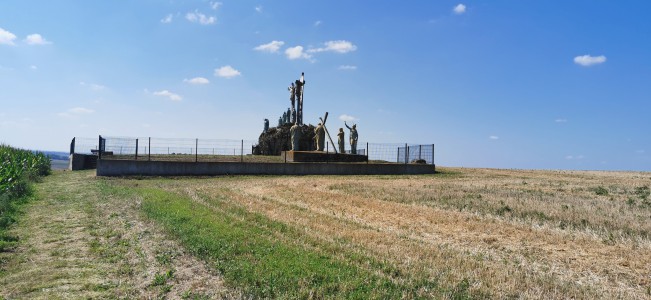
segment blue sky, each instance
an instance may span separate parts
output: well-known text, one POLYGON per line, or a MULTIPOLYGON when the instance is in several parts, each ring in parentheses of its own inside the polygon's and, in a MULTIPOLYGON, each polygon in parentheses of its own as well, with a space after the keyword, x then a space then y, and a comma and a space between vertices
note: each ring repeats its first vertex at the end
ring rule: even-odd
POLYGON ((0 3, 0 142, 24 148, 66 151, 71 137, 120 136, 176 137, 256 140, 267 117, 273 126, 289 104, 287 86, 305 71, 305 122, 314 124, 328 110, 331 131, 343 126, 343 120, 358 124, 360 143, 436 143, 436 163, 445 166, 546 169, 651 170, 651 83, 651 20, 647 15, 651 1, 188 1, 50 1, 10 0, 0 3))

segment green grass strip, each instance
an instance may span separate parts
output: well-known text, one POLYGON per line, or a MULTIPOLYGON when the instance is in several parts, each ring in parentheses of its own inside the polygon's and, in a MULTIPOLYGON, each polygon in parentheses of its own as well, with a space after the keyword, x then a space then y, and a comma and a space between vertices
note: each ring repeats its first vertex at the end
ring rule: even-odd
POLYGON ((255 296, 267 298, 307 298, 318 297, 357 299, 382 298, 401 298, 403 289, 387 279, 325 254, 316 253, 298 246, 290 246, 272 238, 273 229, 284 226, 259 215, 254 216, 258 224, 249 224, 250 218, 241 218, 217 213, 208 207, 196 203, 186 197, 156 189, 138 189, 144 199, 143 208, 147 216, 159 222, 170 232, 177 236, 186 247, 195 254, 212 262, 227 280, 255 296), (260 226, 259 221, 271 226, 260 226))

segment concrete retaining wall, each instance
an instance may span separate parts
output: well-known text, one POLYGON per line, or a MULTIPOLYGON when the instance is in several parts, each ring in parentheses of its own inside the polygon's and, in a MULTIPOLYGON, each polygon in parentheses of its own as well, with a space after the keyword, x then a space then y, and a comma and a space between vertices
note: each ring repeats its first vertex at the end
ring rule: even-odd
POLYGON ((68 170, 80 170, 95 169, 96 167, 97 155, 79 154, 70 154, 69 159, 69 163, 68 170))
POLYGON ((435 165, 405 164, 374 164, 352 163, 250 163, 228 162, 182 162, 148 161, 106 160, 97 160, 97 176, 126 176, 131 175, 154 176, 200 176, 223 175, 390 175, 413 174, 435 174, 435 165))

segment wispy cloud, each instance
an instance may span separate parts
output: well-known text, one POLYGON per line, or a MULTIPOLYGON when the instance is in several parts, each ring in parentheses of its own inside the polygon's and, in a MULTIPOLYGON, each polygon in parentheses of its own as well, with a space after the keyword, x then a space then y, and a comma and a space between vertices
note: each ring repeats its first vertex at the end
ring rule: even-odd
POLYGON ((490 138, 489 139, 493 140, 497 140, 500 138, 498 136, 492 135, 488 137, 490 138))
POLYGON ((94 83, 88 84, 87 83, 82 81, 82 82, 78 83, 82 86, 85 86, 89 88, 94 91, 100 91, 106 89, 106 87, 102 85, 94 83))
POLYGON ((301 59, 307 59, 309 60, 313 57, 309 54, 304 52, 303 49, 305 49, 301 46, 296 46, 294 47, 286 48, 285 53, 288 59, 292 60, 301 59))
POLYGON ((341 65, 337 68, 340 70, 356 70, 357 68, 357 66, 349 65, 341 65))
POLYGON ((37 70, 39 68, 35 65, 30 65, 30 67, 29 68, 33 70, 37 70))
POLYGON ((568 155, 564 158, 567 160, 581 160, 585 158, 584 155, 568 155))
POLYGON ((240 71, 239 71, 235 69, 229 65, 225 66, 223 66, 217 69, 215 69, 214 74, 216 76, 225 78, 229 79, 241 75, 240 71))
POLYGON ((580 56, 576 56, 574 59, 574 62, 579 65, 587 67, 590 66, 604 63, 607 59, 605 56, 601 55, 599 56, 584 55, 580 56))
POLYGON ((254 48, 254 50, 263 52, 267 52, 274 53, 278 52, 281 47, 285 44, 283 41, 277 41, 275 40, 271 42, 266 44, 260 45, 254 48))
POLYGON ((212 2, 211 0, 210 5, 211 9, 216 10, 220 8, 218 7, 221 7, 223 3, 221 2, 212 2))
POLYGON ((173 16, 172 14, 168 14, 167 16, 160 20, 161 23, 168 24, 172 22, 173 20, 173 16))
POLYGON ((14 40, 16 39, 16 35, 2 28, 0 28, 0 44, 11 45, 11 46, 15 45, 14 40))
POLYGON ((454 13, 459 15, 465 13, 466 11, 466 6, 463 4, 457 4, 453 9, 453 11, 454 13))
POLYGON ((209 81, 209 80, 203 77, 194 77, 196 78, 188 79, 184 79, 183 81, 190 84, 197 85, 202 85, 211 83, 209 81))
POLYGON ((357 46, 348 41, 344 40, 339 40, 335 41, 328 41, 324 43, 325 47, 319 48, 310 49, 306 52, 312 53, 325 52, 348 53, 356 50, 357 46))
POLYGON ((559 123, 566 123, 567 121, 566 119, 562 118, 557 118, 559 119, 555 119, 554 122, 559 123))
POLYGON ((636 150, 635 152, 638 154, 644 154, 645 152, 645 150, 636 150))
POLYGON ((350 115, 344 114, 343 114, 339 116, 339 118, 340 120, 346 122, 353 122, 358 120, 359 119, 350 115))
POLYGON ((52 42, 48 41, 39 34, 29 34, 24 41, 29 45, 43 45, 52 44, 50 43, 52 42))
POLYGON ((67 118, 73 118, 77 117, 81 115, 85 115, 90 114, 95 112, 94 110, 86 108, 80 107, 76 107, 72 108, 67 110, 67 111, 56 114, 60 117, 67 118))
POLYGON ((260 5, 259 5, 255 7, 255 11, 259 13, 262 13, 263 11, 263 7, 260 5))
POLYGON ((166 97, 173 101, 177 102, 182 100, 182 97, 179 95, 171 92, 167 90, 161 90, 163 91, 158 91, 153 93, 153 95, 157 96, 166 97))
POLYGON ((317 20, 316 22, 315 20, 314 26, 317 27, 321 25, 322 23, 322 21, 321 20, 317 20))
POLYGON ((216 18, 213 16, 208 16, 197 11, 193 12, 191 12, 186 14, 186 19, 191 22, 194 23, 198 23, 204 25, 208 25, 213 24, 216 22, 216 18))

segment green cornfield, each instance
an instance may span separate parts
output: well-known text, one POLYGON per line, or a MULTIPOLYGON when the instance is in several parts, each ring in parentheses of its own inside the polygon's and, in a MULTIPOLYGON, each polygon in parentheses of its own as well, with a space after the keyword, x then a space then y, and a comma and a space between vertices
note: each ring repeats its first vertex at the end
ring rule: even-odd
POLYGON ((48 175, 51 171, 49 158, 42 153, 34 153, 31 151, 18 149, 5 145, 0 145, 0 251, 13 242, 15 238, 5 235, 6 228, 15 221, 16 205, 30 194, 30 183, 36 181, 41 176, 48 175))

